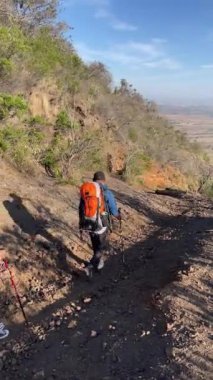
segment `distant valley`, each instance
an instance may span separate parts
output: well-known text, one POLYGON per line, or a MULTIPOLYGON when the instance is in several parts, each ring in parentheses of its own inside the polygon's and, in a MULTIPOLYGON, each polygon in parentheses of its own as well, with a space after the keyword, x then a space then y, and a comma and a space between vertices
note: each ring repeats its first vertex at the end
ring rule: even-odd
POLYGON ((160 112, 178 129, 184 132, 188 135, 191 140, 195 140, 199 142, 213 155, 213 107, 205 107, 201 106, 195 107, 173 106, 160 106, 160 112))

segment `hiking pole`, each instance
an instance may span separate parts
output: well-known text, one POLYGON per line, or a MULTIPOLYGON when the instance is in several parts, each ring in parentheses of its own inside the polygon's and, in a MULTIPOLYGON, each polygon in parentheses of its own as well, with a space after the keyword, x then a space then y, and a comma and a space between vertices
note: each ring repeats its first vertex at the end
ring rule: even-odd
POLYGON ((124 240, 128 240, 127 241, 130 239, 125 238, 122 233, 122 223, 121 208, 118 209, 119 216, 120 218, 119 217, 120 227, 120 234, 116 234, 119 236, 120 236, 121 240, 121 244, 122 260, 123 264, 126 265, 125 255, 124 250, 124 240))
MULTIPOLYGON (((70 237, 69 239, 75 244, 79 247, 86 252, 90 254, 91 252, 76 241, 70 237)), ((82 231, 84 230, 80 230, 80 234, 81 234, 83 240, 83 232, 87 232, 86 230, 82 231)), ((91 231, 87 231, 89 232, 91 232, 91 231)))
POLYGON ((120 230, 121 233, 122 231, 122 221, 121 212, 121 208, 118 209, 119 216, 120 230))
POLYGON ((113 235, 114 234, 119 237, 126 241, 127 242, 132 243, 132 239, 129 237, 124 236, 122 233, 122 231, 119 232, 121 233, 119 233, 115 231, 113 231, 113 235))
POLYGON ((27 326, 29 326, 29 325, 24 309, 18 292, 14 279, 11 269, 10 269, 7 261, 6 260, 2 260, 4 261, 5 268, 8 270, 10 277, 11 284, 14 290, 15 294, 17 300, 23 315, 25 321, 27 326))

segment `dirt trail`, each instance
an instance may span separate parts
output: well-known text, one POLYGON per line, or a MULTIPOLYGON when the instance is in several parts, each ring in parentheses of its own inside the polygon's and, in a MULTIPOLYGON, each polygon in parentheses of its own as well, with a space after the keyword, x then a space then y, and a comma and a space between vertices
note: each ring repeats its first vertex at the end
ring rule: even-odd
POLYGON ((0 243, 5 249, 15 272, 23 302, 30 321, 30 329, 26 328, 8 289, 1 287, 1 314, 11 333, 7 341, 0 343, 0 368, 5 379, 38 379, 89 380, 184 379, 212 379, 212 352, 211 313, 212 299, 211 288, 212 282, 213 206, 211 202, 201 198, 187 196, 181 200, 134 191, 121 182, 111 179, 110 183, 121 206, 125 217, 122 236, 119 231, 111 236, 111 249, 102 275, 95 275, 91 282, 86 281, 81 269, 83 262, 91 255, 88 243, 80 243, 77 234, 77 189, 59 186, 42 176, 35 181, 19 176, 11 169, 7 169, 7 177, 2 173, 0 189, 1 211, 1 236, 0 243))

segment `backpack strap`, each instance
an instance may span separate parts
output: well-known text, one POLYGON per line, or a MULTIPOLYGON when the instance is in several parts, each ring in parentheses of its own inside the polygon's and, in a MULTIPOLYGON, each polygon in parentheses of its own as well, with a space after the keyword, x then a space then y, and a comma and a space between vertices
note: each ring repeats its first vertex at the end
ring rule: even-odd
POLYGON ((104 188, 100 186, 101 188, 102 197, 104 204, 105 211, 107 214, 107 223, 109 231, 112 232, 113 228, 112 227, 112 223, 111 216, 108 203, 106 198, 104 188))
POLYGON ((96 191, 98 202, 97 214, 96 218, 97 226, 99 223, 99 221, 101 221, 100 215, 101 199, 101 187, 97 182, 93 182, 96 188, 96 191))

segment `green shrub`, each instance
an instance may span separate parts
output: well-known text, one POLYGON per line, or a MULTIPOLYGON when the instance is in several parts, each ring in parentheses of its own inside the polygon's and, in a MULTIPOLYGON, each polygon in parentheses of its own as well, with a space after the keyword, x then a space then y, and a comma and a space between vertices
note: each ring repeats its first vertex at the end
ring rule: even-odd
MULTIPOLYGON (((100 167, 103 162, 101 143, 98 133, 86 133, 82 134, 78 129, 78 124, 77 126, 77 131, 73 133, 67 134, 56 132, 51 142, 43 154, 41 162, 55 177, 60 178, 66 181, 73 177, 75 172, 83 170, 86 171, 100 167)), ((61 124, 64 126, 66 123, 61 124)))
POLYGON ((6 26, 0 26, 0 42, 1 40, 0 47, 0 78, 4 79, 9 77, 13 71, 18 67, 18 62, 24 60, 30 48, 29 46, 29 42, 27 38, 21 30, 21 29, 16 26, 4 27, 6 26))
POLYGON ((204 186, 203 185, 202 193, 208 197, 213 198, 213 180, 208 180, 204 186))
POLYGON ((24 34, 19 27, 15 26, 8 27, 2 26, 0 26, 0 42, 1 40, 0 49, 0 56, 6 58, 6 59, 10 59, 15 55, 19 55, 25 53, 30 50, 29 49, 29 41, 28 37, 24 35, 24 34))
POLYGON ((51 32, 48 28, 41 28, 35 36, 29 40, 30 49, 30 53, 28 57, 28 65, 30 69, 38 73, 42 76, 51 75, 57 71, 61 72, 58 77, 60 83, 62 80, 64 85, 67 85, 76 82, 79 74, 83 65, 81 60, 76 53, 72 50, 59 38, 54 37, 51 32))
POLYGON ((12 145, 13 147, 21 141, 26 142, 26 138, 27 136, 25 130, 12 127, 13 126, 10 126, 0 129, 0 146, 3 147, 4 147, 3 150, 4 151, 8 150, 12 145))
POLYGON ((9 126, 0 130, 0 149, 2 153, 6 155, 8 159, 14 163, 18 168, 22 168, 25 164, 29 157, 30 151, 30 149, 28 143, 28 138, 27 134, 25 130, 9 126))
POLYGON ((47 122, 46 121, 44 117, 38 115, 34 116, 29 118, 31 119, 27 120, 27 122, 31 128, 32 127, 42 126, 46 125, 47 122))
POLYGON ((55 123, 56 130, 60 131, 62 130, 71 129, 72 127, 72 123, 69 117, 69 116, 66 111, 61 111, 58 115, 56 121, 56 125, 55 123))
POLYGON ((40 131, 36 130, 30 130, 23 128, 17 128, 13 126, 8 126, 0 129, 0 152, 9 160, 16 165, 19 169, 23 170, 27 169, 31 166, 32 162, 38 159, 41 152, 41 143, 44 137, 40 131))
POLYGON ((44 28, 30 40, 31 50, 31 54, 29 57, 29 67, 37 72, 42 75, 49 74, 47 73, 52 73, 60 62, 61 54, 61 50, 57 42, 49 33, 48 29, 44 28))
POLYGON ((62 178, 62 174, 59 165, 59 152, 53 147, 49 147, 44 153, 44 154, 40 162, 41 162, 42 165, 49 169, 50 169, 53 174, 54 177, 58 178, 62 178))
POLYGON ((91 169, 95 170, 101 167, 104 168, 106 165, 104 158, 102 154, 101 146, 96 146, 90 151, 86 153, 84 159, 82 156, 82 162, 81 169, 83 169, 85 171, 90 171, 91 169))
POLYGON ((6 58, 0 58, 0 76, 4 77, 9 75, 10 74, 11 74, 13 66, 13 64, 11 60, 6 58))
POLYGON ((27 130, 28 144, 31 149, 31 151, 33 155, 36 159, 40 159, 40 155, 44 148, 43 148, 42 144, 44 140, 45 137, 43 132, 38 129, 34 127, 30 130, 27 130))
POLYGON ((136 129, 134 128, 130 128, 129 131, 128 136, 130 140, 134 143, 137 142, 138 138, 138 134, 136 129))
POLYGON ((62 111, 58 114, 55 125, 55 130, 59 132, 62 131, 78 131, 80 126, 79 125, 78 123, 74 122, 71 121, 69 116, 67 112, 66 111, 62 111))
POLYGON ((126 164, 126 170, 124 174, 124 179, 131 182, 135 179, 135 177, 142 175, 145 170, 149 169, 149 168, 151 164, 151 159, 142 152, 137 152, 130 154, 126 164))
POLYGON ((27 110, 27 103, 22 96, 17 96, 6 94, 0 94, 0 120, 2 120, 9 115, 10 112, 12 111, 16 113, 19 112, 23 112, 27 110))

